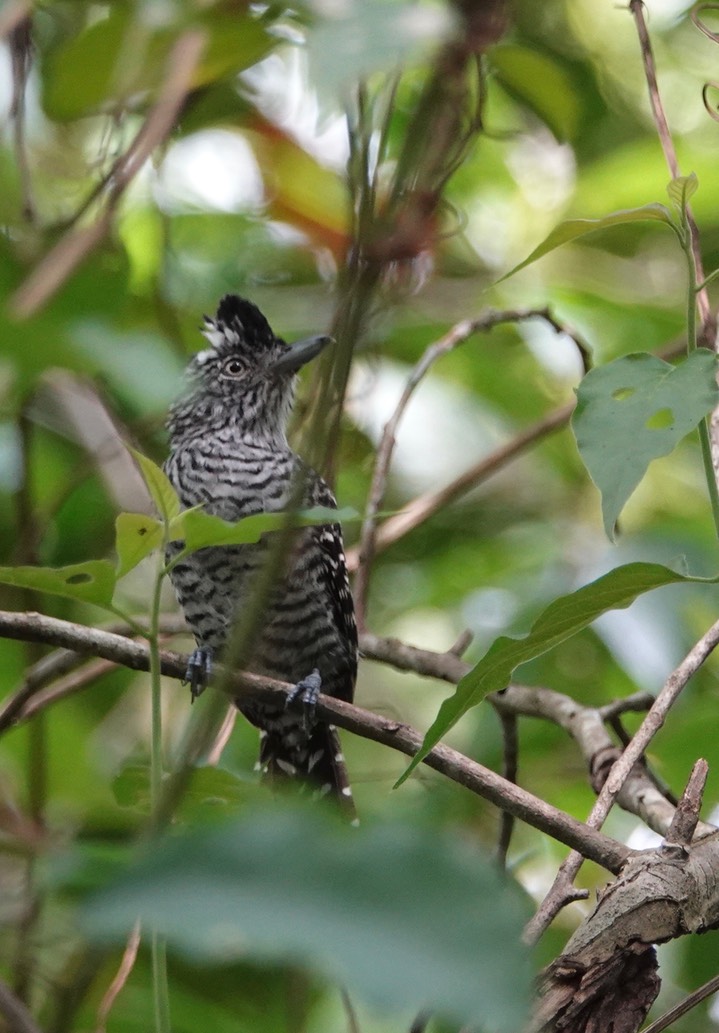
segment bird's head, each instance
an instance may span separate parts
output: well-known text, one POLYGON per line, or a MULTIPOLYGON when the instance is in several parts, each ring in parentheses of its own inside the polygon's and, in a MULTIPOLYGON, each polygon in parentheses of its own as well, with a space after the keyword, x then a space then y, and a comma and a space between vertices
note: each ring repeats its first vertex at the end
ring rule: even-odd
POLYGON ((249 430, 255 428, 265 434, 283 433, 293 398, 295 377, 298 370, 318 354, 332 339, 323 336, 311 337, 290 345, 275 335, 265 317, 254 304, 236 295, 226 295, 221 300, 214 318, 205 317, 203 333, 211 346, 196 354, 186 368, 191 392, 185 401, 208 407, 219 417, 224 412, 249 430))

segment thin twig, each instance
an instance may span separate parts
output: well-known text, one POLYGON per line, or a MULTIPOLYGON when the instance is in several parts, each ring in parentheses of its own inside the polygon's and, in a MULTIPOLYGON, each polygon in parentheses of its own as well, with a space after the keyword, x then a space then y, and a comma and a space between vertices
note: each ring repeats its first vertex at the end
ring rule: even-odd
POLYGON ((27 148, 25 116, 25 103, 27 83, 30 70, 32 41, 31 36, 31 18, 29 14, 26 18, 16 23, 9 35, 13 82, 13 94, 11 108, 14 144, 21 189, 23 217, 30 223, 34 223, 36 218, 27 148))
POLYGON ((10 0, 3 7, 0 13, 0 40, 4 39, 7 35, 13 31, 25 18, 29 16, 32 6, 31 0, 10 0))
MULTIPOLYGON (((651 42, 644 15, 644 0, 630 0, 629 9, 635 19, 654 122, 665 159, 672 178, 680 177, 679 164, 658 88, 655 62, 651 42)), ((702 323, 702 333, 706 346, 713 348, 715 331, 708 295, 705 289, 697 291, 696 299, 702 323)), ((698 230, 689 203, 686 209, 697 284, 702 284, 705 278, 702 261, 698 230)))
POLYGON ((504 311, 490 311, 475 319, 467 319, 456 324, 441 338, 429 345, 411 372, 395 409, 384 428, 376 456, 375 466, 359 543, 354 590, 356 612, 359 628, 364 629, 369 582, 377 532, 377 516, 384 496, 399 423, 415 391, 434 363, 478 333, 488 332, 498 325, 541 319, 548 323, 557 333, 565 333, 575 342, 586 366, 589 350, 574 332, 557 321, 546 307, 534 309, 520 309, 504 311))
POLYGON ((359 1024, 354 1006, 347 990, 341 986, 340 991, 343 1006, 347 1020, 347 1027, 348 1033, 361 1033, 361 1028, 359 1024))
POLYGON ((661 1033, 672 1025, 680 1018, 719 990, 719 975, 716 975, 671 1008, 656 1020, 642 1030, 642 1033, 661 1033))
POLYGON ((708 765, 705 759, 698 759, 694 765, 689 780, 679 801, 670 827, 666 839, 666 846, 687 849, 691 843, 698 823, 706 781, 708 776, 708 765))
MULTIPOLYGON (((575 403, 571 402, 558 408, 479 461, 439 491, 426 493, 413 500, 398 513, 381 524, 376 532, 373 545, 373 555, 377 554, 405 536, 445 507, 479 485, 529 448, 569 423, 575 403)), ((347 556, 348 570, 358 571, 360 555, 359 548, 348 550, 347 556)))
POLYGON ((11 311, 17 318, 26 318, 47 302, 67 279, 76 267, 102 240, 111 226, 115 208, 125 190, 158 145, 167 138, 174 125, 179 111, 191 87, 195 67, 201 56, 206 40, 205 32, 193 29, 183 34, 172 49, 168 61, 168 72, 157 101, 129 148, 116 164, 104 210, 92 225, 70 230, 44 258, 12 296, 9 303, 11 311))
MULTIPOLYGON (((502 730, 503 752, 503 777, 513 783, 517 783, 518 765, 518 724, 516 714, 500 710, 499 714, 502 730)), ((507 812, 502 811, 500 817, 500 831, 496 854, 500 867, 505 868, 515 822, 513 816, 507 812)))
MULTIPOLYGON (((77 670, 72 672, 43 689, 36 692, 33 696, 15 716, 13 723, 28 721, 47 707, 60 700, 76 694, 94 684, 99 678, 113 670, 116 666, 113 662, 103 659, 92 659, 77 670)), ((3 720, 0 724, 0 731, 9 725, 3 720)), ((2 719, 7 716, 3 712, 2 719)))
POLYGON ((43 1033, 27 1008, 23 1003, 4 982, 0 980, 0 1012, 7 1021, 9 1033, 43 1033))
MULTIPOLYGON (((587 825, 600 829, 627 777, 663 724, 669 711, 688 682, 719 643, 719 622, 715 622, 698 641, 668 678, 633 738, 612 768, 587 819, 587 825)), ((567 885, 572 882, 584 860, 579 852, 572 852, 560 866, 555 882, 540 908, 525 929, 525 939, 530 943, 535 943, 559 910, 559 897, 563 899, 567 891, 567 885)))
MULTIPOLYGON (((428 766, 524 821, 582 853, 615 874, 634 852, 615 840, 591 829, 575 819, 450 748, 440 744, 423 760, 428 766)), ((135 670, 149 670, 149 649, 147 645, 96 629, 37 614, 0 611, 0 636, 15 639, 36 641, 99 656, 135 670)), ((424 737, 410 726, 389 720, 340 700, 321 695, 317 707, 318 716, 356 734, 380 743, 411 757, 418 753, 424 737)), ((218 672, 218 684, 226 687, 233 698, 248 694, 262 698, 271 698, 279 692, 287 695, 293 686, 256 675, 241 672, 228 678, 220 668, 218 672)), ((162 674, 181 680, 185 676, 187 657, 164 651, 160 655, 162 674)))
POLYGON ((141 939, 141 922, 137 920, 128 938, 118 970, 103 997, 98 1008, 95 1033, 105 1033, 108 1017, 117 997, 126 984, 136 961, 141 939))

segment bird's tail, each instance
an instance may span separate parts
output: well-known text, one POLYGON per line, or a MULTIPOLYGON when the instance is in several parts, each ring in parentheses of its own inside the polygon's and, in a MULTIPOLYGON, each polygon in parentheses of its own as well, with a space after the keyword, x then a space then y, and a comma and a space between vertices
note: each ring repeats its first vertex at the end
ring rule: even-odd
POLYGON ((301 743, 294 741, 294 736, 270 731, 262 731, 258 767, 264 779, 274 784, 296 780, 310 788, 317 797, 328 796, 335 799, 351 823, 358 823, 352 791, 337 729, 333 724, 317 723, 308 738, 304 737, 301 743))

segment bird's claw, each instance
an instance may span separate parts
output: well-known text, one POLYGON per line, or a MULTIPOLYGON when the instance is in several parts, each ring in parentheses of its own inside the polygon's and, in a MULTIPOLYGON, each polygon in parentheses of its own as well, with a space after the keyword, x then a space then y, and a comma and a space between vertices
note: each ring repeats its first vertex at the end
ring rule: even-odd
POLYGON ((206 687, 212 677, 212 655, 209 650, 197 648, 189 656, 185 674, 182 685, 190 684, 192 703, 196 700, 206 687))
POLYGON ((321 675, 316 667, 309 675, 297 683, 287 696, 286 707, 298 705, 302 708, 304 729, 309 733, 316 723, 315 712, 322 685, 321 675))

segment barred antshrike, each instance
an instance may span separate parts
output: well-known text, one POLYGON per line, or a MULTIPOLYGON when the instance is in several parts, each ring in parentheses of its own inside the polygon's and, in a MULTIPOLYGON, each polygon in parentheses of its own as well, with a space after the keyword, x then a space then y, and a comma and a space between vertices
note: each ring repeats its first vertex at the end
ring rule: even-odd
MULTIPOLYGON (((337 507, 329 486, 290 449, 286 437, 286 424, 292 405, 297 370, 319 352, 329 339, 316 336, 289 346, 275 335, 256 305, 231 294, 221 300, 214 320, 205 316, 204 335, 212 347, 199 353, 188 363, 188 391, 172 405, 169 416, 170 454, 164 467, 184 506, 202 505, 207 512, 231 521, 256 513, 288 509, 301 484, 301 504, 337 507)), ((351 797, 336 729, 315 720, 312 708, 319 691, 351 702, 357 667, 357 635, 340 526, 332 524, 298 530, 284 561, 282 573, 270 592, 245 666, 254 671, 295 685, 290 704, 238 699, 239 710, 261 730, 260 769, 268 776, 297 777, 341 798, 351 797)), ((214 658, 221 658, 244 607, 252 606, 258 573, 267 559, 270 535, 256 544, 206 547, 188 556, 173 567, 170 577, 198 647, 191 656, 186 676, 195 697, 204 688, 214 658)), ((172 543, 169 556, 176 555, 182 543, 172 543)))

